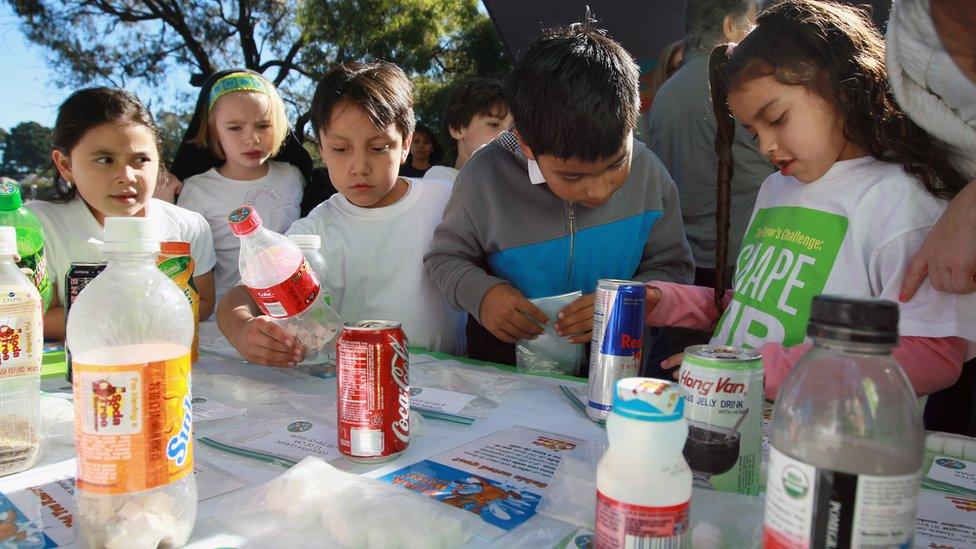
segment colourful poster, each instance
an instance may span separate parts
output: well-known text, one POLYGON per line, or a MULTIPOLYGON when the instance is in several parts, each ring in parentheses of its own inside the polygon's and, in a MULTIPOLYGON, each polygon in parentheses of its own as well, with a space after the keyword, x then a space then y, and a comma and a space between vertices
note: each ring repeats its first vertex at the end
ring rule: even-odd
POLYGON ((743 241, 736 267, 733 298, 717 327, 712 342, 716 344, 753 348, 772 342, 790 346, 801 343, 804 339, 813 297, 822 293, 847 231, 847 217, 822 211, 798 207, 777 207, 758 210, 743 241))

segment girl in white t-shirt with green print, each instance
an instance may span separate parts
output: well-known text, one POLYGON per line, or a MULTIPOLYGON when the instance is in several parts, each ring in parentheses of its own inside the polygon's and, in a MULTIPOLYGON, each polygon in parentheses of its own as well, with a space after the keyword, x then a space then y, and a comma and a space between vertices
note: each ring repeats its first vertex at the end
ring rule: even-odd
MULTIPOLYGON (((827 293, 897 300, 904 269, 951 198, 966 184, 936 143, 898 109, 886 82, 883 41, 864 13, 854 8, 812 0, 787 0, 769 7, 758 17, 757 26, 739 45, 721 46, 713 52, 710 64, 714 106, 718 125, 716 148, 720 161, 718 176, 718 273, 725 272, 734 117, 755 135, 760 149, 779 170, 764 181, 736 264, 731 291, 721 276, 715 289, 664 283, 648 284, 648 324, 714 329, 712 343, 757 348, 762 351, 767 397, 774 398, 793 365, 811 346, 804 342, 812 297, 827 293)), ((901 304, 900 343, 894 354, 920 396, 953 385, 964 361, 976 353, 976 294, 962 296, 939 293, 926 283, 912 301, 901 304)), ((680 364, 677 354, 663 363, 666 368, 680 364)))

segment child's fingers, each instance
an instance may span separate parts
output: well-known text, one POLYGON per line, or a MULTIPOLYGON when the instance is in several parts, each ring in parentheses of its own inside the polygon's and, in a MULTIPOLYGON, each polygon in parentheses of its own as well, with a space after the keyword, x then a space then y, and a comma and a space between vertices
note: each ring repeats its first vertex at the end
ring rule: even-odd
POLYGON ((928 277, 928 263, 926 258, 921 251, 915 255, 906 271, 899 294, 899 301, 903 302, 907 302, 912 299, 924 280, 928 277))
POLYGON ((252 353, 252 357, 250 361, 273 367, 293 367, 300 361, 292 351, 284 352, 263 347, 256 347, 252 353))
POLYGON ((586 332, 578 334, 568 339, 570 342, 575 344, 582 343, 587 343, 591 342, 592 338, 592 331, 586 331, 586 332))
POLYGON ((503 329, 518 339, 534 339, 545 330, 533 321, 518 312, 507 319, 507 322, 503 329))
MULTIPOLYGON (((571 316, 587 309, 592 310, 594 301, 594 294, 588 294, 582 296, 560 310, 558 317, 561 319, 571 316)), ((593 316, 591 312, 589 316, 593 316)))
MULTIPOLYGON (((548 316, 538 307, 527 299, 523 298, 516 304, 516 309, 524 315, 544 326, 549 322, 548 316)), ((541 325, 536 333, 541 334, 543 330, 541 325)))
POLYGON ((575 313, 560 320, 556 325, 557 333, 562 336, 564 335, 573 334, 587 330, 591 330, 593 322, 593 308, 579 310, 575 313))
POLYGON ((512 334, 505 328, 500 326, 494 329, 488 329, 492 334, 501 341, 508 343, 515 343, 517 340, 519 338, 512 334))
POLYGON ((300 347, 300 343, 296 339, 291 336, 279 325, 267 319, 261 319, 257 325, 258 331, 258 336, 255 341, 259 346, 283 352, 289 352, 296 354, 300 347))
MULTIPOLYGON (((683 352, 673 355, 661 362, 661 367, 664 369, 671 369, 681 365, 683 358, 683 352)), ((675 374, 675 379, 677 379, 677 371, 675 374)))

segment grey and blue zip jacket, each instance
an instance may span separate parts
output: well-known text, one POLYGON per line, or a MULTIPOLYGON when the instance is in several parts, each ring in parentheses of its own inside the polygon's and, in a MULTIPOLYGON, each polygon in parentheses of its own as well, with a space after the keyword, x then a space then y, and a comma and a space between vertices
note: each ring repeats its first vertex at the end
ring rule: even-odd
POLYGON ((442 221, 434 234, 431 249, 423 258, 431 279, 453 306, 465 310, 480 322, 480 304, 487 290, 500 283, 509 283, 531 299, 581 290, 584 294, 593 292, 600 278, 618 278, 644 281, 655 280, 691 283, 695 267, 685 238, 676 186, 660 160, 639 141, 634 140, 630 172, 623 186, 601 206, 590 208, 561 200, 544 184, 534 184, 542 175, 530 176, 529 164, 513 133, 507 132, 477 151, 459 173, 442 221))

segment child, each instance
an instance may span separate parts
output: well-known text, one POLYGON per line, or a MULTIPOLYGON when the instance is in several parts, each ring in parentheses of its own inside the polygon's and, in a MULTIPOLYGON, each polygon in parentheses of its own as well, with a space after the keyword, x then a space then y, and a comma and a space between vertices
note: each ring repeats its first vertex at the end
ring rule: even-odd
POLYGON ((400 166, 399 175, 407 177, 424 177, 425 173, 442 157, 442 151, 440 145, 432 129, 422 125, 417 124, 406 161, 400 166))
POLYGON ((217 260, 215 271, 217 299, 240 281, 238 261, 241 241, 230 232, 226 217, 232 210, 244 204, 252 205, 259 212, 266 227, 277 232, 283 232, 299 217, 305 177, 298 166, 282 161, 272 160, 290 135, 283 102, 274 86, 260 75, 246 71, 234 71, 212 78, 202 92, 197 106, 196 123, 188 129, 183 147, 174 162, 173 168, 181 176, 204 167, 199 173, 185 177, 177 205, 203 214, 209 223, 213 234, 217 260))
POLYGON ((136 96, 124 90, 100 87, 77 90, 60 106, 52 137, 52 158, 56 168, 55 185, 58 192, 51 202, 33 201, 28 206, 44 225, 47 260, 56 299, 44 317, 44 334, 47 339, 64 339, 65 320, 63 304, 65 276, 72 263, 103 263, 104 259, 100 246, 105 218, 113 216, 142 216, 149 219, 161 240, 189 241, 195 265, 194 282, 200 294, 200 319, 207 319, 215 304, 213 274, 215 258, 209 226, 200 215, 151 197, 160 176, 160 136, 152 116, 136 96))
MULTIPOLYGON (((323 283, 343 320, 387 319, 401 321, 410 345, 456 354, 463 352, 463 315, 451 309, 428 279, 422 261, 451 192, 448 182, 398 177, 398 169, 407 157, 414 128, 412 86, 402 70, 391 63, 337 65, 320 80, 312 101, 311 120, 328 174, 340 194, 334 195, 288 229, 289 234, 319 234, 322 238, 322 252, 329 270, 323 283)), ((304 351, 285 332, 266 317, 259 316, 246 290, 240 285, 225 296, 218 308, 218 324, 226 337, 248 361, 274 366, 291 366, 302 360, 304 351)))
MULTIPOLYGON (((949 163, 945 152, 897 108, 886 83, 883 42, 867 18, 854 8, 812 0, 786 0, 768 7, 758 18, 758 27, 726 55, 723 46, 712 52, 713 99, 719 126, 715 145, 720 157, 717 261, 721 272, 728 242, 728 209, 733 115, 756 137, 760 149, 779 170, 764 181, 736 266, 733 290, 727 293, 720 277, 715 289, 654 283, 648 287, 649 324, 706 328, 719 320, 711 343, 762 349, 767 396, 774 399, 791 368, 811 346, 803 341, 812 298, 821 293, 876 297, 896 301, 904 268, 946 206, 945 200, 964 186, 964 180, 949 163)), ((969 342, 976 341, 976 295, 960 296, 938 293, 927 283, 912 302, 901 304, 900 345, 893 351, 920 396, 951 385, 958 378, 969 342)), ((679 362, 674 356, 664 365, 671 368, 679 362)))
POLYGON ((504 85, 500 80, 484 78, 472 78, 462 83, 452 92, 444 113, 445 124, 455 146, 457 157, 454 167, 436 165, 426 172, 424 178, 454 181, 459 171, 477 149, 495 139, 512 125, 512 119, 504 95, 504 85))
POLYGON ((478 151, 458 174, 453 194, 424 261, 433 281, 452 305, 468 311, 478 323, 468 320, 468 345, 470 357, 513 364, 515 340, 535 337, 549 319, 527 299, 580 291, 586 295, 561 310, 556 332, 578 344, 590 340, 593 317, 593 291, 601 277, 689 282, 694 268, 682 226, 675 185, 659 160, 632 136, 639 110, 638 67, 623 48, 587 22, 548 31, 531 45, 513 69, 508 96, 515 127, 478 151))

